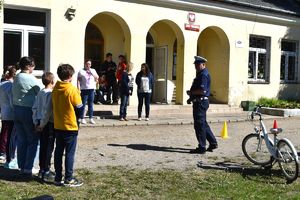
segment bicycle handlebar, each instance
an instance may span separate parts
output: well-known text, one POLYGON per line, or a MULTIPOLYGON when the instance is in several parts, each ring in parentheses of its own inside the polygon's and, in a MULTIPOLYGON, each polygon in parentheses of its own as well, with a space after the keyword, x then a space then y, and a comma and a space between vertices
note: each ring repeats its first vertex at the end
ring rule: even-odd
POLYGON ((257 105, 254 109, 251 114, 251 118, 253 121, 254 117, 255 116, 259 116, 259 120, 262 120, 262 115, 259 111, 258 113, 258 108, 259 108, 263 107, 261 105, 257 105))

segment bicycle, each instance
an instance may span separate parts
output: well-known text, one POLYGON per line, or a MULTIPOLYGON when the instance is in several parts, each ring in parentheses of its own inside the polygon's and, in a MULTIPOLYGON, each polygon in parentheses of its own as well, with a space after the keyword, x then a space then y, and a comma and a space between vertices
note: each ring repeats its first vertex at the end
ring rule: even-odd
MULTIPOLYGON (((265 125, 263 121, 261 113, 257 112, 259 107, 256 107, 252 113, 251 111, 251 120, 254 120, 254 116, 259 116, 259 126, 255 126, 254 129, 255 133, 251 133, 246 136, 243 140, 242 145, 242 150, 247 159, 256 165, 259 165, 266 169, 271 169, 274 164, 278 162, 279 166, 285 177, 288 183, 290 183, 296 180, 298 176, 299 170, 299 164, 298 155, 296 150, 292 143, 286 138, 278 139, 277 135, 282 132, 281 128, 274 127, 270 129, 270 133, 268 133, 265 125), (274 134, 274 141, 269 136, 269 134, 274 134)), ((275 126, 275 120, 274 123, 275 126)))

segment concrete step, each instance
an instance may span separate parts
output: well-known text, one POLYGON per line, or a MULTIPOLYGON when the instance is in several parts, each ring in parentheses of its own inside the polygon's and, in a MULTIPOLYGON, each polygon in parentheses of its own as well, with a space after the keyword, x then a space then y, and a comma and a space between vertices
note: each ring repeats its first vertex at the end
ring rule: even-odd
MULTIPOLYGON (((177 105, 157 104, 151 104, 150 107, 150 115, 153 116, 164 116, 185 115, 191 115, 192 113, 192 105, 177 105)), ((94 105, 94 116, 96 116, 102 118, 117 118, 119 114, 119 105, 94 105)), ((208 113, 220 114, 231 113, 242 113, 242 108, 236 106, 231 106, 224 104, 210 104, 210 106, 208 110, 208 113)), ((137 116, 137 106, 128 106, 127 111, 127 116, 137 116)), ((145 107, 143 107, 143 114, 141 115, 144 115, 145 107)))

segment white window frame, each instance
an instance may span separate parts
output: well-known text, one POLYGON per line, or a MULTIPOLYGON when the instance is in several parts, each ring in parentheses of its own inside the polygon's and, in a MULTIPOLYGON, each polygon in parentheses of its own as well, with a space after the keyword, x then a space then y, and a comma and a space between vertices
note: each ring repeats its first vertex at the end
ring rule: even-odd
MULTIPOLYGON (((261 36, 254 36, 254 35, 249 37, 249 47, 248 56, 250 52, 255 52, 256 57, 254 69, 254 78, 248 78, 248 83, 269 83, 270 81, 270 38, 261 36), (262 79, 258 77, 258 62, 259 54, 265 54, 266 56, 266 66, 265 70, 266 76, 265 74, 265 79, 262 79), (265 39, 266 41, 266 49, 262 48, 260 48, 250 47, 250 37, 261 38, 265 39)), ((249 64, 249 59, 248 62, 249 64)))
POLYGON ((282 55, 286 56, 285 59, 285 76, 283 80, 280 80, 281 83, 296 83, 298 78, 297 73, 298 75, 298 45, 297 41, 283 40, 282 39, 281 43, 284 42, 291 42, 295 43, 296 47, 296 51, 295 52, 289 51, 281 51, 281 57, 282 55), (295 58, 295 73, 294 80, 288 80, 288 68, 289 70, 288 64, 288 60, 289 56, 294 56, 295 58))
MULTIPOLYGON (((4 35, 4 31, 8 31, 19 32, 22 34, 21 55, 21 57, 26 56, 30 56, 28 55, 29 45, 29 34, 31 33, 44 34, 45 36, 45 50, 44 48, 45 54, 45 66, 44 70, 35 70, 33 71, 33 75, 38 76, 42 76, 44 72, 45 71, 49 71, 50 69, 50 53, 49 44, 50 44, 49 40, 49 36, 48 29, 47 30, 48 25, 49 13, 46 11, 39 11, 41 12, 45 12, 46 16, 46 27, 40 26, 25 25, 4 23, 3 26, 3 33, 4 35)), ((19 8, 8 7, 13 9, 17 9, 19 8)), ((29 9, 28 11, 33 11, 29 9)), ((33 10, 36 11, 38 10, 33 10)))

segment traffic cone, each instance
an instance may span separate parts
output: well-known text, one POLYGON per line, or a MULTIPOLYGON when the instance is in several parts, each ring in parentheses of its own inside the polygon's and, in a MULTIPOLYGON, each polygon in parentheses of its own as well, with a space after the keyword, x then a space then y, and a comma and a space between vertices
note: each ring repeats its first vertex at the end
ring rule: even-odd
POLYGON ((225 120, 224 123, 221 133, 221 137, 224 139, 227 139, 228 137, 227 124, 225 120))
POLYGON ((273 129, 278 129, 278 125, 276 120, 274 120, 273 127, 273 129))

